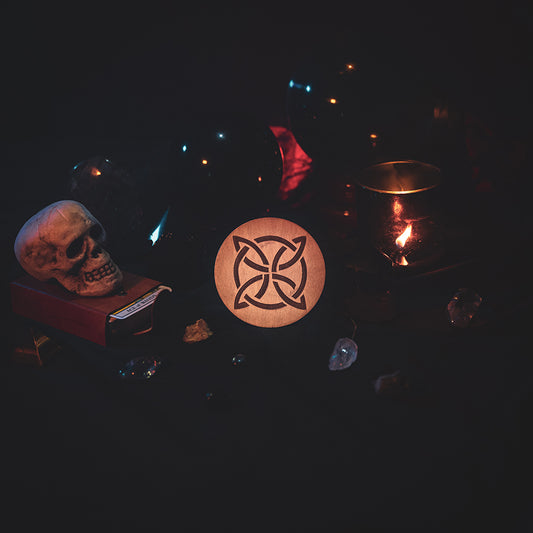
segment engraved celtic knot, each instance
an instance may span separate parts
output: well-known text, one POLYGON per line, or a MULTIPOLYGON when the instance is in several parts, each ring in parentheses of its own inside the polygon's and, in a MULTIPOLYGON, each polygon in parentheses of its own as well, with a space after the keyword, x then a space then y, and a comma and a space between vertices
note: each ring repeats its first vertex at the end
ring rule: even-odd
MULTIPOLYGON (((273 310, 289 306, 302 310, 306 309, 305 295, 303 295, 307 279, 307 267, 303 254, 306 243, 306 236, 296 237, 291 241, 275 235, 267 235, 251 240, 237 236, 233 236, 233 243, 237 254, 233 268, 233 275, 236 288, 238 289, 234 300, 234 309, 241 309, 251 305, 262 309, 273 310), (268 241, 273 241, 280 244, 270 263, 265 252, 257 245, 268 241), (242 282, 240 274, 243 263, 258 273, 258 274, 242 282), (279 298, 276 302, 269 302, 261 301, 271 286, 279 298), (293 265, 299 275, 297 282, 279 272, 289 270, 293 265), (292 256, 282 263, 282 257, 288 249, 292 252, 292 256), (254 261, 249 256, 252 249, 260 262, 254 261), (252 290, 253 285, 259 286, 254 294, 255 286, 252 290)), ((294 273, 295 269, 291 269, 290 273, 294 273)))

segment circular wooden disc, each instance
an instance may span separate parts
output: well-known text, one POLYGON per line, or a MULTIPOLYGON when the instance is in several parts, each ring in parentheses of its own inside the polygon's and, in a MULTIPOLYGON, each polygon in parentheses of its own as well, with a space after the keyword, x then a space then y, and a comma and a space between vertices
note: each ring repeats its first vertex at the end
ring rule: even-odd
POLYGON ((280 327, 296 322, 307 314, 315 306, 321 295, 325 281, 325 265, 322 253, 317 243, 309 233, 295 223, 280 218, 269 217, 252 220, 243 224, 230 233, 221 245, 216 258, 214 271, 215 283, 220 297, 226 306, 236 317, 252 325, 269 328, 280 327))

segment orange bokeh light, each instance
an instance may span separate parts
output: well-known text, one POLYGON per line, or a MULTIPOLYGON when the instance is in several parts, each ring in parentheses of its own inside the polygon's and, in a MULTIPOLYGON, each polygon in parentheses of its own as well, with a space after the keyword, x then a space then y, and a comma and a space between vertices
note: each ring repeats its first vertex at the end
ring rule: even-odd
POLYGON ((403 210, 403 207, 398 198, 395 197, 394 200, 393 205, 393 209, 394 215, 399 216, 403 210))

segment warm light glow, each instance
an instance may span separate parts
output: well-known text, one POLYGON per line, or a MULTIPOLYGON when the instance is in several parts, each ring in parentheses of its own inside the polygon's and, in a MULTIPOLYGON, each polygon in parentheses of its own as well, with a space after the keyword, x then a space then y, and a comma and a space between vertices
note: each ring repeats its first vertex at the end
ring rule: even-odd
POLYGON ((373 140, 377 140, 378 138, 378 134, 376 133, 370 133, 370 139, 373 140))
POLYGON ((399 248, 403 248, 411 235, 412 230, 412 226, 410 223, 405 230, 396 240, 396 244, 399 248))
POLYGON ((433 111, 435 120, 436 119, 448 119, 448 108, 444 106, 443 107, 436 105, 438 106, 435 106, 433 111))
POLYGON ((260 175, 257 179, 258 182, 262 182, 262 178, 260 175))
POLYGON ((351 188, 352 184, 351 183, 347 183, 345 184, 346 188, 351 188))
POLYGON ((91 175, 94 177, 99 176, 101 175, 101 171, 95 167, 92 167, 91 171, 91 175))
POLYGON ((205 159, 204 159, 201 161, 202 165, 207 165, 208 163, 209 162, 205 159))
POLYGON ((334 98, 330 98, 329 101, 332 104, 336 104, 337 102, 338 101, 334 98))
POLYGON ((407 266, 408 264, 408 262, 406 258, 402 254, 401 258, 398 263, 401 266, 407 266))
POLYGON ((393 203, 393 209, 394 215, 398 216, 402 213, 403 209, 403 207, 398 198, 396 197, 395 196, 393 203))
POLYGON ((356 70, 356 65, 352 63, 349 63, 345 64, 343 69, 339 71, 339 74, 344 75, 342 74, 356 70))
POLYGON ((351 213, 347 210, 345 210, 343 214, 345 216, 349 216, 350 214, 351 213))

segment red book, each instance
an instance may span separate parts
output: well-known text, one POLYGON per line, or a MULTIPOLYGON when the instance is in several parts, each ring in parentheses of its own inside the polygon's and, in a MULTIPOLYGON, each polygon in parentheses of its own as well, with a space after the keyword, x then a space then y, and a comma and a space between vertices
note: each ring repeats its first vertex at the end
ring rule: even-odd
POLYGON ((152 327, 152 313, 154 303, 162 292, 172 291, 158 281, 123 271, 123 285, 124 293, 98 297, 84 297, 71 293, 59 285, 40 281, 30 276, 24 276, 10 283, 13 313, 102 345, 107 346, 113 337, 128 334, 139 334, 149 331, 152 327))

